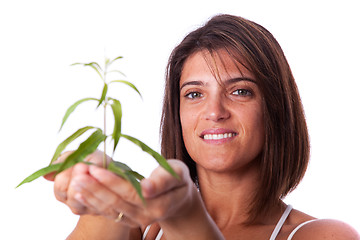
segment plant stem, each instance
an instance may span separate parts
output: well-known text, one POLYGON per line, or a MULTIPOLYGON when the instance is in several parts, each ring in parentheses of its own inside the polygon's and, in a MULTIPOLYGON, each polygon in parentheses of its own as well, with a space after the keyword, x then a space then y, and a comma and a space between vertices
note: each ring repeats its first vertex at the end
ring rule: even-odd
MULTIPOLYGON (((103 168, 107 168, 106 153, 106 138, 104 140, 104 145, 103 160, 103 168)), ((104 130, 104 135, 106 136, 106 109, 107 103, 106 101, 108 100, 105 100, 104 107, 104 127, 103 132, 104 130)))
MULTIPOLYGON (((106 136, 106 110, 108 101, 106 96, 105 98, 104 103, 104 127, 103 132, 104 130, 104 135, 106 136)), ((107 168, 106 153, 106 138, 104 140, 104 144, 103 161, 103 168, 107 168)), ((103 75, 103 79, 105 84, 106 84, 107 66, 106 61, 105 63, 103 75)))

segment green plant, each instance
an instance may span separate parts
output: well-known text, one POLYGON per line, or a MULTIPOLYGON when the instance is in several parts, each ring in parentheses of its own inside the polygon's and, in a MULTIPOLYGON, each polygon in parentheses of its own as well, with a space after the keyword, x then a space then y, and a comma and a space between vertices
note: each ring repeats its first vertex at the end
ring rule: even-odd
POLYGON ((123 57, 119 56, 111 60, 106 57, 103 69, 97 62, 83 63, 73 63, 72 65, 81 65, 92 68, 100 77, 104 84, 100 98, 84 98, 79 100, 68 108, 62 120, 60 131, 73 111, 81 104, 85 102, 92 101, 98 102, 97 107, 103 106, 104 121, 103 129, 98 127, 88 126, 79 129, 59 144, 48 166, 41 169, 35 172, 23 180, 17 187, 34 180, 49 173, 54 172, 59 173, 71 167, 77 163, 82 162, 88 164, 92 164, 83 160, 87 157, 86 156, 94 152, 103 141, 104 145, 103 167, 129 181, 133 186, 141 198, 143 198, 139 181, 144 177, 123 163, 112 160, 108 165, 106 159, 107 144, 106 140, 111 137, 113 143, 112 154, 113 156, 121 137, 122 137, 132 142, 140 147, 144 151, 151 155, 165 169, 175 177, 178 177, 164 157, 136 138, 123 134, 121 130, 122 108, 119 100, 108 96, 108 90, 111 85, 118 83, 123 83, 135 90, 141 97, 141 95, 137 88, 130 82, 123 80, 116 80, 108 81, 106 76, 110 73, 117 73, 123 75, 119 70, 109 70, 109 66, 123 57), (92 134, 84 141, 80 144, 78 148, 74 151, 61 163, 54 163, 60 156, 69 144, 88 131, 92 131, 92 134), (114 119, 114 126, 111 135, 107 135, 106 131, 107 107, 111 107, 114 119))

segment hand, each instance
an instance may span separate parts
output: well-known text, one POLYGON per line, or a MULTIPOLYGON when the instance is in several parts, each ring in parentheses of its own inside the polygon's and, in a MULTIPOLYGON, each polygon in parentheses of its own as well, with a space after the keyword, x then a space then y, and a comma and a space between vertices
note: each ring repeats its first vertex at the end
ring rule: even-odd
POLYGON ((198 194, 190 178, 187 167, 180 161, 176 160, 169 160, 169 163, 180 177, 180 179, 175 178, 162 168, 158 166, 147 180, 145 179, 141 181, 142 191, 146 201, 145 206, 133 187, 127 181, 104 169, 94 166, 89 166, 88 172, 89 176, 75 179, 70 185, 73 188, 78 190, 77 200, 82 202, 84 206, 92 212, 115 219, 120 212, 124 213, 121 223, 129 225, 133 227, 138 226, 146 226, 154 222, 162 221, 174 217, 179 217, 184 214, 191 204, 194 194, 198 194), (117 216, 112 216, 115 210, 117 216))
MULTIPOLYGON (((197 239, 223 239, 222 235, 216 225, 208 214, 199 194, 190 177, 188 169, 185 164, 177 160, 168 160, 169 163, 181 179, 176 179, 161 167, 156 168, 153 172, 150 177, 141 181, 142 192, 147 204, 144 204, 131 184, 108 170, 101 168, 103 153, 99 152, 95 152, 86 159, 96 164, 94 165, 87 165, 81 162, 55 176, 54 192, 57 199, 69 206, 73 213, 80 215, 91 215, 104 216, 111 220, 106 222, 102 221, 106 226, 112 225, 114 229, 120 229, 114 221, 120 213, 124 214, 119 224, 128 229, 138 229, 139 226, 143 228, 151 223, 158 222, 166 235, 167 239, 178 239, 180 235, 183 239, 195 237, 197 239), (195 231, 182 231, 190 228, 195 231)), ((94 234, 100 231, 100 235, 105 233, 98 228, 91 233, 94 234)), ((67 156, 66 155, 60 158, 59 162, 67 156)), ((99 224, 94 224, 90 226, 96 227, 99 224)), ((89 233, 89 228, 84 233, 89 233)))
MULTIPOLYGON (((103 162, 104 153, 98 150, 94 152, 94 153, 87 156, 84 161, 87 162, 91 162, 98 166, 102 166, 103 162)), ((68 151, 64 153, 55 161, 54 160, 54 164, 64 162, 66 159, 73 151, 68 151)), ((44 175, 45 180, 54 181, 56 176, 56 172, 54 172, 44 175)), ((106 156, 108 165, 111 160, 112 159, 108 156, 106 156)), ((59 175, 66 171, 66 170, 59 174, 59 175)), ((67 171, 68 173, 72 171, 67 171)))
MULTIPOLYGON (((85 209, 83 205, 74 199, 76 193, 73 189, 69 188, 70 183, 75 179, 72 179, 76 176, 78 177, 85 173, 86 175, 89 167, 85 164, 81 163, 74 166, 70 168, 65 170, 58 174, 56 172, 50 173, 44 176, 44 178, 50 181, 54 181, 54 193, 57 200, 64 203, 69 206, 73 213, 78 214, 91 214, 91 210, 90 212, 89 209, 85 209)), ((98 166, 102 166, 103 162, 103 152, 97 151, 92 154, 86 157, 84 161, 93 163, 98 166)), ((59 163, 64 161, 72 152, 70 151, 61 155, 54 163, 59 163)), ((107 163, 109 163, 112 159, 107 155, 107 163)))

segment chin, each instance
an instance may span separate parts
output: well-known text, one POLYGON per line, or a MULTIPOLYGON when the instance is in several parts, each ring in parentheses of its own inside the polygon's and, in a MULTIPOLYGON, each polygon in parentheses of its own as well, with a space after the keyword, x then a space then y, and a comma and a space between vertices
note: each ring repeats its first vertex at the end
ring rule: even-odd
POLYGON ((235 159, 228 156, 229 157, 215 157, 217 158, 207 156, 206 158, 205 156, 200 159, 208 159, 206 160, 194 161, 197 163, 197 167, 200 168, 204 169, 204 170, 216 173, 222 173, 241 172, 243 168, 248 170, 249 166, 253 166, 256 164, 251 164, 256 162, 255 160, 251 158, 245 159, 235 159))

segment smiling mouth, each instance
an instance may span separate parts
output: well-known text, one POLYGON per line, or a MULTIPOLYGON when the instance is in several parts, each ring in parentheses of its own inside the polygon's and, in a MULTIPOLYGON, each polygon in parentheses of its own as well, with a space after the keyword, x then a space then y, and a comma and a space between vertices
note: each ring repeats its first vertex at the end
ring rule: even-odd
POLYGON ((226 133, 222 134, 206 134, 202 136, 203 139, 208 140, 220 140, 224 139, 231 138, 237 135, 236 133, 226 133))

